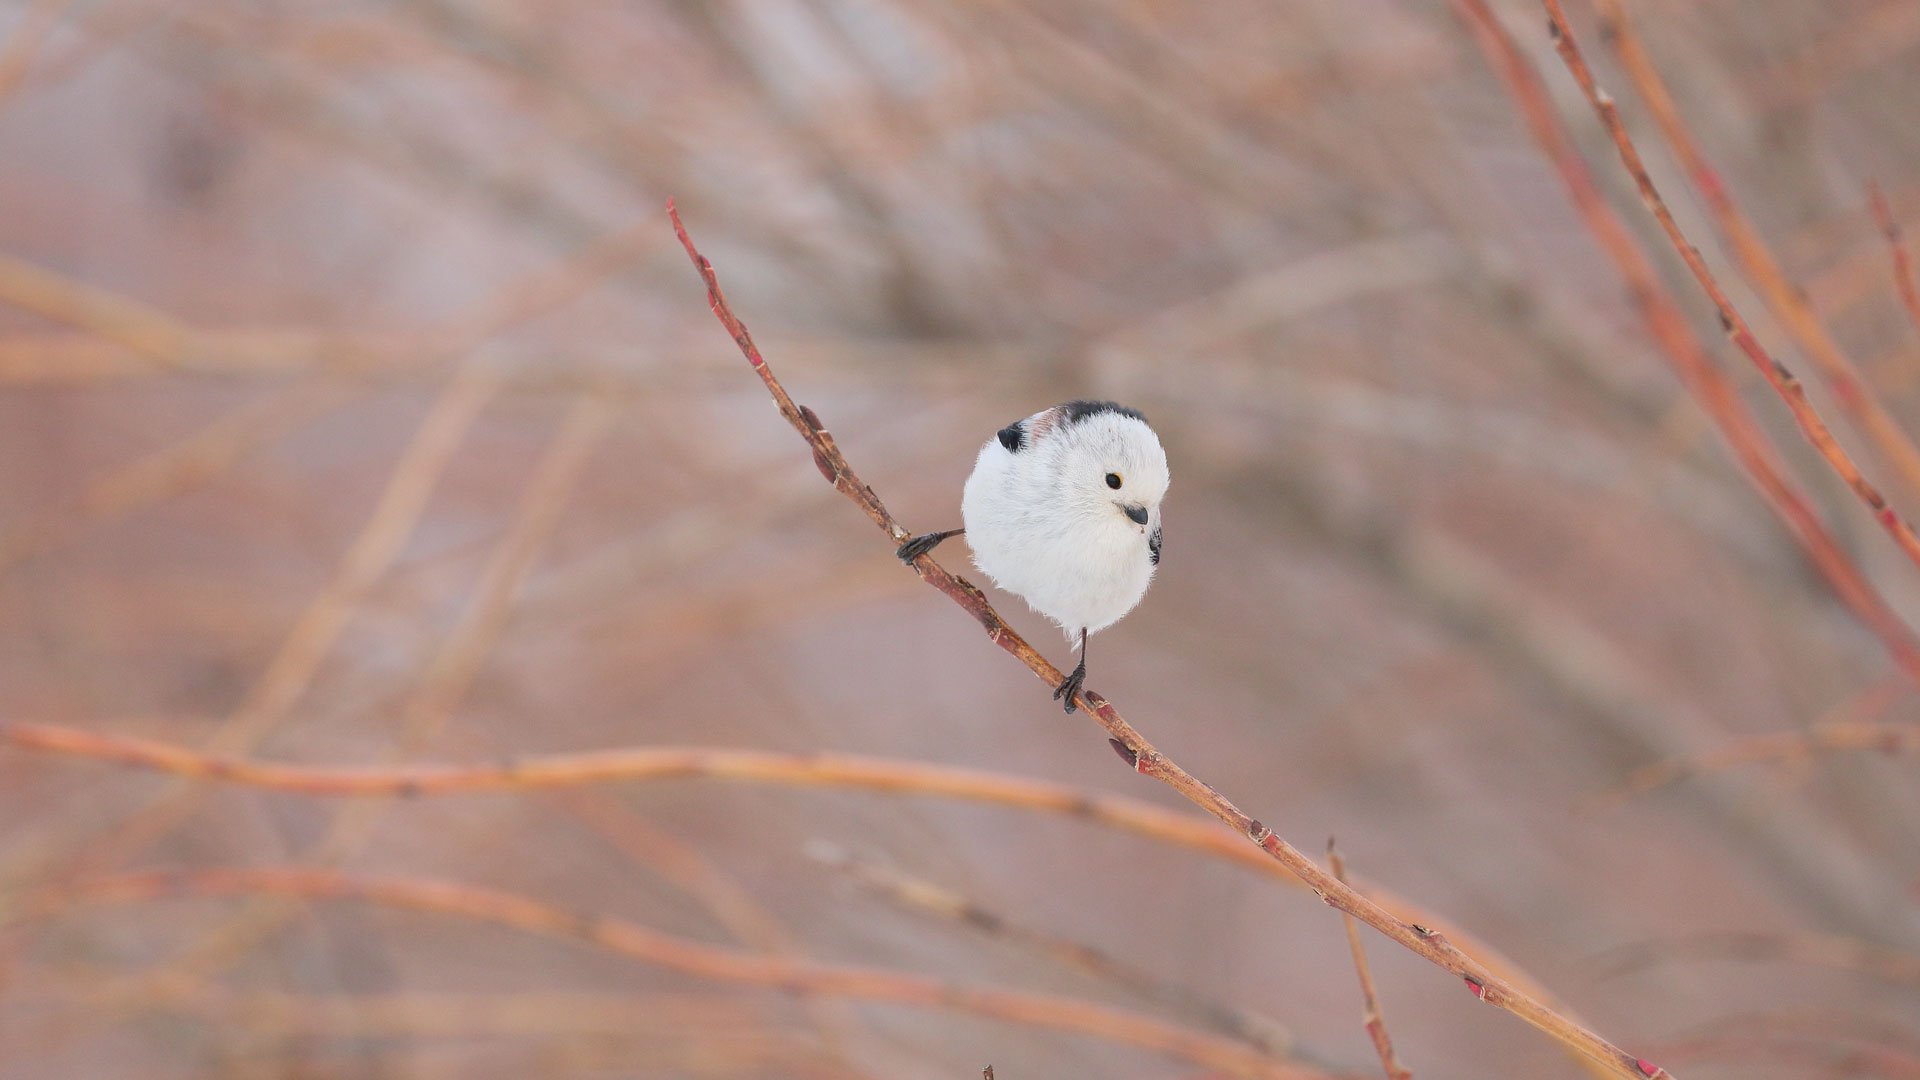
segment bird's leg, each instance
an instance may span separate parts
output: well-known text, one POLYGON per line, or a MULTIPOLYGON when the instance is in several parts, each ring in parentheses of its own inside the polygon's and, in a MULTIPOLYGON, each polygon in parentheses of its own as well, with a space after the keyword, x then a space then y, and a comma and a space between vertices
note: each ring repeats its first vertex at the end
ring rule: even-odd
POLYGON ((930 533, 915 537, 911 537, 899 545, 896 551, 897 556, 904 562, 910 564, 921 555, 929 552, 944 540, 965 533, 965 528, 930 533))
POLYGON ((1080 636, 1080 660, 1075 669, 1065 677, 1063 681, 1053 694, 1053 698, 1064 702, 1065 712, 1072 713, 1076 711, 1074 698, 1082 689, 1086 675, 1086 653, 1088 632, 1084 627, 1080 636))

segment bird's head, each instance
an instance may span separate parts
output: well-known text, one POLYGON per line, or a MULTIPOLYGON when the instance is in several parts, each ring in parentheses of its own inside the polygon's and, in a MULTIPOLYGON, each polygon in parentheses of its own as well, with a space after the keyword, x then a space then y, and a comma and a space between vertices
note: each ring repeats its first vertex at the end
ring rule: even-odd
POLYGON ((1143 534, 1159 526, 1160 507, 1170 482, 1167 458, 1157 436, 1140 413, 1108 403, 1068 403, 1059 422, 1055 465, 1061 497, 1095 516, 1110 515, 1114 521, 1143 534))

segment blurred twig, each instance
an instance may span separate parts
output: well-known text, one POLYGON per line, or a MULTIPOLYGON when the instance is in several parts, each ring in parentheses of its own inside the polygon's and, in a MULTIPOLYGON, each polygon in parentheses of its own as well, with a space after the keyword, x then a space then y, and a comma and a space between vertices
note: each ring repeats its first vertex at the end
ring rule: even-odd
POLYGON ((1764 348, 1728 297, 1696 247, 1687 240, 1652 180, 1633 140, 1626 130, 1612 97, 1599 87, 1572 33, 1560 0, 1541 0, 1549 18, 1549 30, 1561 59, 1596 112, 1639 191, 1642 200, 1674 248, 1716 308, 1724 330, 1786 405, 1808 442, 1850 488, 1916 567, 1920 567, 1920 536, 1872 483, 1840 444, 1808 398, 1798 378, 1764 348))
MULTIPOLYGON (((505 628, 527 570, 558 521, 585 462, 613 417, 612 405, 595 394, 581 397, 562 419, 526 485, 509 530, 491 553, 462 615, 434 653, 401 710, 395 742, 387 757, 396 761, 426 745, 446 727, 505 628)), ((197 942, 179 963, 203 972, 226 966, 287 921, 298 909, 295 904, 264 902, 251 905, 197 942)), ((388 807, 382 799, 364 797, 343 806, 304 857, 324 865, 336 865, 362 849, 388 807)))
MULTIPOLYGON (((1665 1071, 1636 1058, 1497 975, 1430 929, 1403 922, 1374 902, 1340 882, 1267 827, 1161 753, 1097 693, 1085 691, 1076 696, 1108 736, 1116 751, 1136 772, 1161 781, 1247 839, 1308 884, 1326 903, 1361 919, 1406 948, 1465 980, 1477 998, 1509 1011, 1573 1049, 1624 1077, 1660 1077, 1665 1071)), ((706 286, 711 307, 769 391, 783 417, 811 445, 816 465, 833 486, 859 505, 895 544, 911 534, 890 515, 871 488, 859 480, 816 414, 794 403, 765 362, 744 324, 729 309, 709 261, 697 251, 670 201, 667 209, 677 234, 706 286)), ((981 623, 992 641, 1013 655, 1050 686, 1058 687, 1065 676, 1001 620, 980 589, 948 572, 926 554, 913 563, 921 578, 959 604, 981 623)))
MULTIPOLYGON (((1378 1054, 1388 1080, 1411 1080, 1413 1074, 1398 1062, 1383 1016, 1357 924, 1351 916, 1343 913, 1343 920, 1362 995, 1364 1027, 1378 1054)), ((1330 837, 1326 854, 1332 874, 1343 883, 1347 882, 1344 863, 1330 837)))
MULTIPOLYGON (((834 754, 795 754, 739 749, 650 747, 532 758, 470 766, 412 766, 339 769, 293 766, 213 756, 151 740, 109 735, 68 727, 0 722, 0 744, 23 750, 84 758, 198 778, 316 796, 382 795, 408 797, 533 789, 619 781, 634 782, 697 778, 800 787, 845 788, 958 799, 1062 815, 1227 859, 1295 888, 1311 887, 1284 865, 1204 821, 1139 800, 1009 775, 914 762, 834 754)), ((1369 886, 1367 894, 1398 917, 1463 945, 1508 980, 1541 997, 1547 993, 1520 969, 1465 932, 1407 902, 1369 886)))
POLYGON ((1276 1020, 1238 1006, 1223 1004, 1172 982, 1159 973, 1132 965, 1098 948, 1052 935, 1022 924, 936 883, 867 861, 833 845, 809 845, 809 855, 843 873, 860 886, 910 910, 959 923, 1022 948, 1029 949, 1156 1002, 1177 1007, 1231 1035, 1269 1052, 1315 1061, 1318 1056, 1302 1052, 1293 1033, 1276 1020))
POLYGON ((1791 282, 1756 227, 1739 206, 1720 174, 1707 160, 1619 0, 1596 0, 1601 14, 1601 38, 1611 44, 1667 142, 1710 211, 1748 281, 1758 290, 1767 308, 1824 376, 1842 410, 1852 416, 1905 481, 1910 493, 1920 494, 1920 449, 1891 416, 1798 288, 1791 282))
POLYGON ((1773 933, 1726 931, 1623 945, 1600 954, 1592 960, 1604 977, 1616 977, 1691 958, 1721 958, 1748 961, 1784 961, 1819 966, 1868 976, 1891 983, 1920 987, 1920 955, 1849 937, 1809 933, 1773 933))
POLYGON ((1916 289, 1913 269, 1900 225, 1878 184, 1869 183, 1869 201, 1875 221, 1886 240, 1892 260, 1895 284, 1903 305, 1916 330, 1920 330, 1920 290, 1916 289))
POLYGON ((136 872, 101 878, 39 895, 19 914, 49 918, 79 903, 130 904, 173 896, 347 899, 468 919, 575 942, 696 978, 899 1005, 949 1009, 1027 1025, 1081 1033, 1153 1051, 1240 1076, 1281 1080, 1325 1080, 1328 1074, 1150 1017, 1057 997, 958 985, 920 976, 866 968, 812 964, 716 947, 674 937, 617 917, 573 912, 518 895, 432 879, 360 877, 304 868, 259 868, 136 872))
POLYGON ((1601 805, 1611 805, 1695 775, 1745 764, 1793 762, 1833 752, 1868 751, 1896 754, 1920 752, 1920 725, 1895 723, 1838 722, 1818 725, 1810 728, 1733 740, 1712 750, 1690 757, 1660 761, 1634 771, 1623 784, 1596 800, 1601 805))
MULTIPOLYGON (((205 745, 210 754, 247 753, 287 716, 309 687, 364 598, 400 554, 425 511, 428 498, 474 422, 498 389, 498 380, 471 366, 448 383, 421 421, 412 440, 400 456, 375 507, 328 582, 303 611, 247 695, 205 745)), ((73 860, 76 867, 111 865, 132 855, 184 821, 199 803, 192 786, 180 783, 159 795, 107 836, 90 843, 73 860)))
POLYGON ((50 32, 72 0, 33 0, 24 16, 0 48, 0 103, 4 103, 24 82, 33 60, 50 32))
POLYGON ((356 389, 341 385, 303 382, 274 390, 220 416, 179 441, 150 452, 84 485, 75 495, 0 534, 0 575, 54 546, 85 527, 177 496, 229 471, 256 448, 349 402, 356 389))
POLYGON ((1450 0, 1524 115, 1527 125, 1560 176, 1584 223, 1618 268, 1652 336, 1691 393, 1710 416, 1747 474, 1842 602, 1877 636, 1892 657, 1915 682, 1920 684, 1920 643, 1825 525, 1787 472, 1737 391, 1694 334, 1648 258, 1618 214, 1607 203, 1552 104, 1543 80, 1483 0, 1450 0))

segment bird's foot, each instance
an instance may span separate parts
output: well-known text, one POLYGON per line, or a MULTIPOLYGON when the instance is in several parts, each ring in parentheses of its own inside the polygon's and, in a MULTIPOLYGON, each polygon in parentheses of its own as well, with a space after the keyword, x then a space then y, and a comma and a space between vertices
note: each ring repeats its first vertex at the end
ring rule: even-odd
POLYGON ((1070 714, 1076 711, 1075 697, 1082 691, 1086 676, 1084 659, 1072 672, 1068 674, 1052 695, 1054 700, 1063 701, 1065 712, 1070 714))
POLYGON ((916 537, 911 537, 899 545, 895 553, 902 562, 911 564, 920 556, 929 552, 945 540, 965 530, 948 530, 926 534, 916 537))

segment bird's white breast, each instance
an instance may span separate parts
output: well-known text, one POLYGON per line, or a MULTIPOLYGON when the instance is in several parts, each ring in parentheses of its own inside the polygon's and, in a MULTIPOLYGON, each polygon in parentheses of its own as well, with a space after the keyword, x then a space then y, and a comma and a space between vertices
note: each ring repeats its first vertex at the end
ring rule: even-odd
POLYGON ((1037 612, 1058 624, 1071 640, 1084 628, 1093 633, 1117 621, 1140 602, 1155 572, 1144 532, 1117 510, 1093 513, 1062 500, 1051 478, 1044 455, 1032 449, 1011 453, 997 439, 987 441, 964 488, 962 510, 966 535, 976 566, 1001 588, 1020 596, 1037 612))

